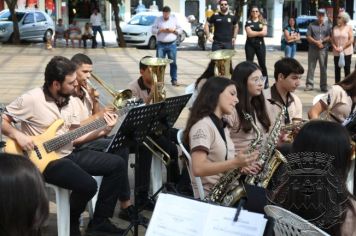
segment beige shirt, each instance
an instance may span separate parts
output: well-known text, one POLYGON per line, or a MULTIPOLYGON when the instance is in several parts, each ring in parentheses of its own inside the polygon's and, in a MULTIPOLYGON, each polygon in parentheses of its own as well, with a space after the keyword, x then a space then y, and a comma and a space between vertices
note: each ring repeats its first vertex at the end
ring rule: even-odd
POLYGON ((91 99, 89 94, 83 87, 84 95, 83 100, 78 97, 72 97, 71 101, 73 106, 74 106, 75 112, 76 110, 79 115, 80 121, 82 121, 86 119, 90 116, 92 115, 93 105, 92 99, 91 99))
MULTIPOLYGON (((273 100, 277 102, 282 105, 284 105, 284 103, 281 99, 275 86, 274 84, 273 86, 269 88, 264 90, 263 92, 265 99, 266 108, 270 119, 272 124, 274 124, 279 115, 281 111, 281 109, 278 105, 274 104, 273 104, 268 100, 273 100)), ((301 120, 302 118, 302 103, 298 96, 293 93, 289 93, 288 98, 288 104, 286 104, 289 116, 290 124, 294 119, 301 120)), ((285 119, 282 120, 282 125, 285 125, 285 119)))
POLYGON ((144 101, 149 97, 150 89, 145 87, 143 83, 142 77, 141 77, 137 80, 133 81, 129 83, 128 87, 132 92, 134 97, 143 99, 144 101))
MULTIPOLYGON (((190 147, 192 152, 195 150, 203 150, 208 152, 207 160, 211 162, 220 162, 225 161, 226 155, 228 160, 234 158, 235 154, 234 146, 230 137, 228 128, 224 129, 226 140, 226 145, 217 128, 213 122, 210 117, 205 117, 192 126, 192 127, 189 133, 190 147)), ((220 178, 224 174, 222 173, 217 175, 201 177, 205 193, 206 195, 213 186, 220 178)), ((192 183, 195 198, 199 198, 198 189, 194 179, 193 178, 192 183)))
MULTIPOLYGON (((352 104, 352 100, 351 98, 341 86, 337 85, 333 85, 329 90, 327 94, 321 98, 321 100, 324 104, 328 106, 328 108, 333 115, 334 115, 342 122, 350 115, 351 111, 352 104), (328 99, 329 101, 330 99, 329 104, 328 103, 328 99)), ((332 116, 328 116, 330 120, 335 121, 336 121, 332 116)))
MULTIPOLYGON (((252 142, 257 138, 255 130, 251 129, 248 133, 244 132, 240 126, 240 119, 237 113, 237 111, 235 108, 234 111, 231 115, 225 117, 228 121, 228 123, 230 127, 230 135, 232 140, 234 144, 235 150, 237 152, 244 149, 248 148, 251 143, 252 142)), ((256 125, 258 129, 261 134, 261 140, 260 144, 257 148, 256 150, 264 143, 267 137, 267 133, 257 118, 255 118, 256 125)))
MULTIPOLYGON (((71 101, 61 109, 58 108, 54 101, 47 100, 42 89, 43 88, 36 88, 27 92, 19 97, 5 108, 9 113, 22 119, 32 122, 31 124, 13 118, 15 122, 20 122, 22 132, 31 136, 36 136, 45 132, 53 122, 59 119, 64 119, 64 124, 57 131, 56 136, 67 133, 72 125, 80 125, 79 115, 74 108, 71 101)), ((58 150, 59 157, 63 157, 70 154, 73 149, 73 144, 69 142, 69 144, 58 150)))
MULTIPOLYGON (((353 47, 352 43, 349 47, 345 48, 344 47, 349 39, 349 31, 351 26, 346 25, 342 30, 337 26, 334 27, 333 32, 333 36, 336 46, 341 47, 339 46, 343 47, 344 50, 343 51, 345 55, 352 55, 353 53, 353 47)), ((333 50, 333 55, 335 56, 339 56, 339 54, 334 48, 333 50)))
POLYGON ((352 209, 348 209, 346 215, 345 219, 342 225, 341 226, 341 236, 356 236, 356 213, 355 215, 356 209, 356 201, 352 199, 351 200, 353 207, 353 212, 352 209))

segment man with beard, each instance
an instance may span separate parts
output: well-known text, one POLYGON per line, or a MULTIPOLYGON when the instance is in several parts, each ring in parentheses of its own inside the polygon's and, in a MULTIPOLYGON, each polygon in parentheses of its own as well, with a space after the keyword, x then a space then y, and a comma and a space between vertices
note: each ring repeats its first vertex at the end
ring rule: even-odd
MULTIPOLYGON (((73 145, 84 143, 106 135, 111 131, 117 121, 117 115, 107 112, 103 116, 106 123, 103 127, 86 134, 58 149, 56 153, 60 159, 51 162, 45 167, 43 174, 45 181, 54 185, 71 190, 70 205, 70 236, 79 236, 79 217, 84 210, 88 202, 95 194, 97 190, 97 184, 92 175, 103 176, 93 219, 89 223, 87 233, 94 235, 102 234, 109 235, 121 235, 124 231, 111 223, 109 219, 113 215, 114 209, 122 187, 127 180, 126 167, 125 161, 111 154, 89 150, 82 150, 73 152, 73 145)), ((33 89, 22 95, 6 107, 6 112, 3 116, 2 132, 17 143, 22 150, 26 151, 37 150, 36 145, 30 136, 37 136, 43 134, 57 119, 61 119, 65 122, 57 131, 56 136, 67 133, 80 125, 79 113, 74 108, 71 97, 77 85, 75 65, 65 57, 55 56, 47 65, 45 71, 45 79, 43 87, 33 89), (20 123, 19 129, 15 128, 11 123, 20 123)))
POLYGON ((205 24, 204 29, 206 35, 209 41, 213 42, 212 47, 212 52, 221 49, 233 49, 238 31, 238 25, 237 18, 233 14, 229 13, 229 8, 227 0, 219 0, 220 11, 216 13, 209 18, 207 20, 205 24), (214 26, 214 38, 211 37, 209 29, 210 24, 214 26))

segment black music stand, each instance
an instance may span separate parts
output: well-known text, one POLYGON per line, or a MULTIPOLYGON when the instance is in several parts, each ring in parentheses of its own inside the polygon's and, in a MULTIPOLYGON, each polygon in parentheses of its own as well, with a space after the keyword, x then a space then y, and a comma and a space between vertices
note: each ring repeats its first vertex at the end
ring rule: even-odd
MULTIPOLYGON (((150 133, 154 133, 158 129, 164 130, 168 130, 173 127, 179 116, 181 112, 186 105, 192 95, 193 94, 187 94, 179 96, 172 97, 165 99, 163 107, 160 113, 157 117, 158 118, 151 123, 153 123, 150 130, 150 133)), ((161 192, 164 188, 171 189, 175 192, 177 192, 174 187, 170 186, 169 181, 170 183, 169 177, 167 177, 167 183, 163 184, 149 199, 154 202, 155 199, 159 192, 161 192)), ((171 140, 170 133, 168 131, 168 137, 169 141, 171 140)), ((148 203, 148 202, 144 204, 143 209, 148 203)), ((169 173, 166 174, 169 176, 169 173)))
MULTIPOLYGON (((114 153, 124 146, 135 146, 135 182, 137 182, 138 176, 137 170, 139 163, 139 153, 138 148, 139 144, 146 138, 147 134, 151 129, 152 120, 154 120, 158 115, 163 107, 163 103, 156 103, 156 104, 137 107, 130 110, 126 116, 115 136, 112 140, 108 148, 107 147, 107 152, 114 153)), ((133 226, 134 228, 134 235, 137 236, 138 234, 138 226, 141 225, 146 228, 147 226, 141 223, 138 217, 136 221, 131 222, 126 230, 123 235, 127 235, 133 226)), ((136 201, 137 191, 136 193, 136 187, 134 191, 136 201)))
POLYGON ((2 129, 1 131, 2 125, 2 115, 4 114, 5 110, 4 106, 2 105, 4 104, 0 104, 0 153, 2 152, 4 147, 5 147, 5 143, 2 139, 2 129))

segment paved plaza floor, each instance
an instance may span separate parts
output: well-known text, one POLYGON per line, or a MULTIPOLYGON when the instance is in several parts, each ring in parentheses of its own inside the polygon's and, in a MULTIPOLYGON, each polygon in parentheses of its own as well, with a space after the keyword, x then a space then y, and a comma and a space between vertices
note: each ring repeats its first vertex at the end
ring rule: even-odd
MULTIPOLYGON (((19 46, 5 45, 0 45, 0 104, 7 104, 26 91, 43 84, 45 66, 53 56, 60 55, 70 58, 75 54, 80 52, 88 55, 94 61, 94 73, 117 90, 125 89, 130 81, 137 79, 139 76, 138 62, 144 56, 148 55, 155 56, 155 50, 148 50, 132 48, 118 48, 114 45, 110 45, 106 48, 91 49, 59 47, 52 50, 45 50, 42 43, 33 43, 19 46)), ((167 97, 175 96, 184 94, 185 87, 194 82, 205 69, 209 62, 208 51, 202 51, 196 50, 196 45, 194 41, 183 43, 178 52, 177 65, 178 63, 178 80, 181 86, 177 87, 173 87, 170 82, 169 73, 169 66, 166 70, 165 82, 167 93, 167 97)), ((307 118, 306 114, 309 107, 311 106, 313 97, 319 93, 319 67, 316 67, 314 91, 304 92, 307 69, 307 52, 297 52, 296 60, 299 60, 305 69, 302 84, 296 92, 303 102, 304 118, 307 118)), ((274 81, 273 74, 274 63, 283 56, 283 52, 276 50, 272 50, 274 47, 268 47, 271 49, 267 51, 267 65, 270 82, 272 85, 274 81)), ((56 235, 56 210, 52 201, 51 204, 51 213, 48 225, 45 229, 45 236, 51 236, 56 235)), ((334 66, 331 52, 329 56, 328 73, 328 86, 334 84, 334 66)), ((237 48, 237 52, 232 61, 234 66, 240 62, 245 60, 245 53, 241 46, 237 48)), ((175 125, 178 128, 184 128, 188 115, 188 110, 184 109, 175 125)), ((129 223, 118 220, 117 215, 118 209, 116 209, 113 221, 121 227, 125 227, 129 223)), ((130 182, 132 187, 133 178, 133 174, 130 167, 130 182)), ((352 68, 354 68, 355 58, 352 58, 352 68)), ((150 212, 145 212, 145 216, 150 216, 150 212)), ((85 219, 87 223, 88 215, 85 213, 85 219)), ((144 235, 144 231, 140 230, 140 235, 144 235)))

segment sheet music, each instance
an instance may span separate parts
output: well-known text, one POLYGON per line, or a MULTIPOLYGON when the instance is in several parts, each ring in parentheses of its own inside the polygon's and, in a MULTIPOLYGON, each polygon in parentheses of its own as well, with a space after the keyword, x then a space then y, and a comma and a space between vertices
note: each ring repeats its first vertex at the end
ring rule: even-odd
POLYGON ((251 236, 262 236, 266 225, 267 221, 262 214, 249 212, 245 210, 241 210, 238 222, 232 222, 236 212, 236 208, 231 208, 213 205, 185 198, 169 194, 161 193, 158 198, 155 209, 145 236, 183 236, 217 236, 215 235, 223 236, 238 235, 251 236))

